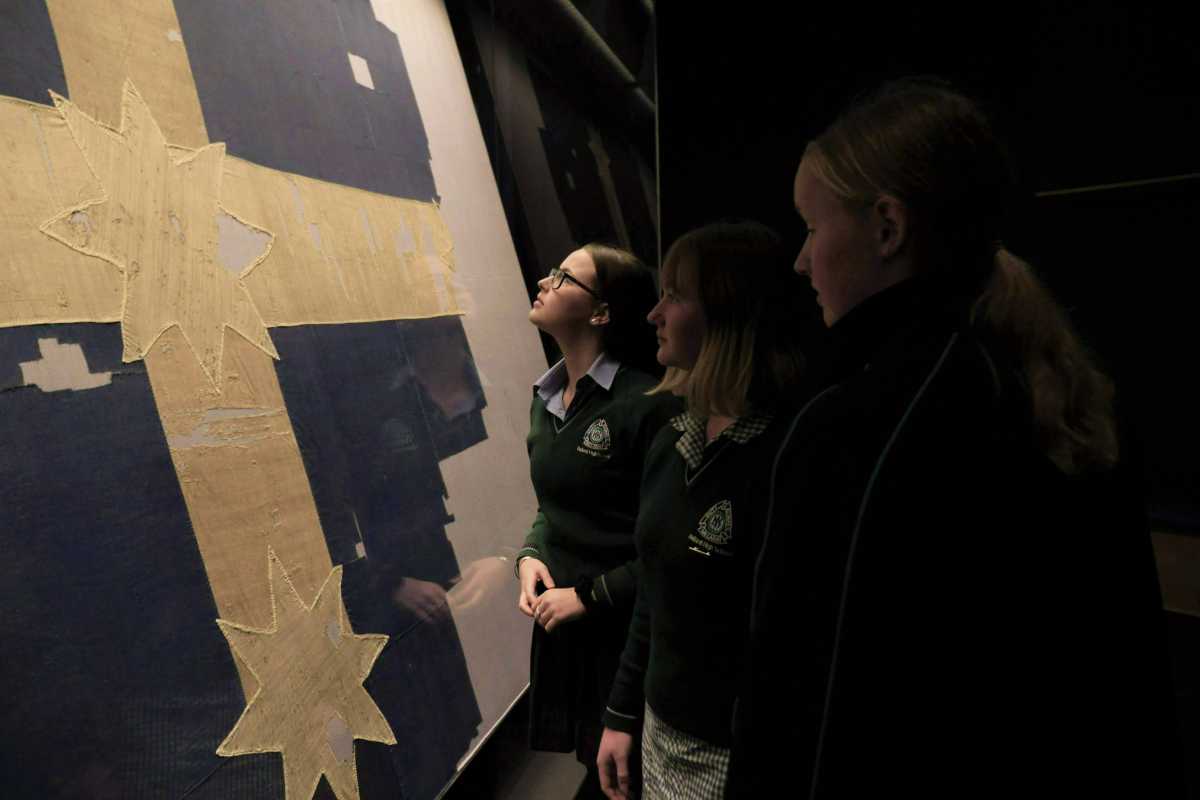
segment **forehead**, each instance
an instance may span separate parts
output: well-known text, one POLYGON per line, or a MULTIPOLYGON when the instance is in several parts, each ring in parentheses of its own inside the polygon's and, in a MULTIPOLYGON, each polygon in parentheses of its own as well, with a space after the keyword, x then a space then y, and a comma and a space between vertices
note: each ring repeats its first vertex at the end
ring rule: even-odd
POLYGON ((678 251, 670 254, 665 261, 660 275, 661 283, 665 286, 669 286, 677 290, 690 288, 694 282, 695 270, 695 261, 689 249, 682 248, 678 251))
POLYGON ((577 277, 590 277, 595 275, 595 267, 592 257, 584 249, 579 249, 570 253, 561 263, 560 268, 571 273, 577 277))
POLYGON ((806 160, 801 162, 794 181, 793 192, 796 209, 802 215, 816 215, 827 209, 837 207, 840 203, 839 199, 833 192, 816 174, 806 160))

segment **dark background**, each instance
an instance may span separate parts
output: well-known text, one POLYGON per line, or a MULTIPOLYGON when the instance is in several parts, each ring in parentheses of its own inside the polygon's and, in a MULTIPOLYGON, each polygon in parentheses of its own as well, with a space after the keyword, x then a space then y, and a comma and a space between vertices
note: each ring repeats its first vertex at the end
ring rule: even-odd
POLYGON ((727 8, 664 1, 657 5, 659 194, 663 243, 721 215, 750 216, 777 227, 798 249, 800 229, 792 207, 791 182, 803 149, 852 98, 888 79, 916 75, 942 76, 981 101, 1013 151, 1025 197, 1006 244, 1029 261, 1071 313, 1072 319, 1116 381, 1126 463, 1144 475, 1148 509, 1168 605, 1167 624, 1191 794, 1200 797, 1200 700, 1197 696, 1200 656, 1200 475, 1195 456, 1200 443, 1189 374, 1195 357, 1194 307, 1200 284, 1191 239, 1200 221, 1200 95, 1193 85, 1200 68, 1195 32, 1177 9, 1102 2, 953 7, 921 1, 901 5, 805 4, 802 13, 754 3, 733 14, 727 8))
POLYGON ((1200 96, 1191 84, 1200 67, 1192 30, 1175 11, 1104 4, 1043 3, 994 11, 919 2, 884 8, 814 4, 801 15, 761 11, 736 15, 670 2, 659 5, 659 179, 664 243, 692 227, 722 215, 745 215, 775 225, 797 248, 799 228, 792 208, 791 182, 805 143, 821 131, 850 99, 887 79, 912 75, 942 76, 981 101, 1011 147, 1027 197, 1008 240, 1011 249, 1030 260, 1058 296, 1117 380, 1132 449, 1143 449, 1155 529, 1200 532, 1200 504, 1193 489, 1200 481, 1194 455, 1200 438, 1184 376, 1192 357, 1192 300, 1200 286, 1187 240, 1200 218, 1196 190, 1200 185, 1200 96))
MULTIPOLYGON (((916 2, 899 5, 759 3, 529 1, 525 18, 514 18, 510 3, 484 0, 450 0, 452 21, 468 7, 505 32, 573 113, 587 116, 635 153, 646 153, 644 129, 614 87, 583 67, 580 49, 548 24, 528 21, 571 4, 625 62, 638 87, 656 103, 657 119, 651 162, 657 167, 658 256, 684 231, 721 217, 746 216, 771 224, 797 249, 801 230, 792 207, 791 182, 805 143, 825 127, 848 101, 888 79, 916 75, 941 76, 979 99, 1012 149, 1025 195, 1006 244, 1034 265, 1116 381, 1126 460, 1145 480, 1149 517, 1161 569, 1185 753, 1200 753, 1200 499, 1197 495, 1200 427, 1192 410, 1193 308, 1200 284, 1190 240, 1200 221, 1200 94, 1194 86, 1200 63, 1191 17, 1175 6, 1052 2, 982 6, 916 2)), ((477 79, 472 87, 519 253, 526 260, 529 223, 503 147, 496 145, 498 94, 482 100, 477 79)), ((506 768, 486 747, 459 783, 506 768)), ((501 726, 492 751, 519 752, 522 735, 501 726)), ((1188 759, 1193 795, 1200 797, 1200 779, 1195 758, 1188 759)), ((524 726, 519 705, 506 725, 524 726)), ((460 37, 469 78, 473 59, 460 37)), ((484 780, 470 796, 488 796, 484 780)))
MULTIPOLYGON (((631 0, 503 2, 499 0, 447 0, 449 14, 529 296, 537 294, 536 282, 573 250, 588 242, 604 242, 629 249, 650 265, 658 262, 657 203, 654 173, 653 26, 647 3, 631 0)), ((548 364, 560 356, 551 337, 541 336, 548 364)))

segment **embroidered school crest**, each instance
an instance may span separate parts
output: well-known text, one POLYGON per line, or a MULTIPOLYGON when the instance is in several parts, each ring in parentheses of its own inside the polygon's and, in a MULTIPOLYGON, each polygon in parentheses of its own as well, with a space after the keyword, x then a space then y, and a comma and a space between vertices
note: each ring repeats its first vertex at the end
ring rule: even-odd
POLYGON ((582 442, 583 446, 592 451, 597 452, 607 452, 611 447, 611 440, 609 428, 605 419, 596 419, 587 429, 584 434, 582 442))
POLYGON ((697 531, 700 537, 711 544, 718 546, 728 544, 732 537, 732 508, 730 500, 722 500, 711 507, 699 520, 697 531))

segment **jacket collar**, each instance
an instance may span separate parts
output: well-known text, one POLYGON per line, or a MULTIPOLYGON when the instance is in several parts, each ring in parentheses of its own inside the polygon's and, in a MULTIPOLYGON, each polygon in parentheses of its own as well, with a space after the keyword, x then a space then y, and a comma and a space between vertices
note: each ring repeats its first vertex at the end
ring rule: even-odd
POLYGON ((868 298, 849 311, 826 332, 824 344, 810 364, 813 379, 823 387, 839 382, 866 366, 881 350, 901 332, 914 326, 926 324, 937 318, 965 320, 969 305, 940 291, 930 281, 913 278, 896 284, 868 298))
POLYGON ((702 462, 705 448, 725 438, 739 444, 744 444, 764 432, 773 420, 772 414, 754 413, 737 419, 710 443, 706 441, 706 421, 686 412, 671 419, 670 423, 674 429, 682 433, 676 444, 676 449, 684 459, 688 467, 693 470, 698 469, 702 462))

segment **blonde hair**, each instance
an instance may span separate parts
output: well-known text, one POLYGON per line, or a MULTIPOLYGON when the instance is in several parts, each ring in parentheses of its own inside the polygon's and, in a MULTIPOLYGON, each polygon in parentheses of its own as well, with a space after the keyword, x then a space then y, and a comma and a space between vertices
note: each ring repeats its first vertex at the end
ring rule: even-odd
POLYGON ((671 246, 663 262, 661 280, 664 287, 675 286, 697 296, 706 317, 706 332, 696 361, 690 370, 670 367, 654 392, 670 392, 685 396, 689 412, 698 417, 720 416, 741 417, 753 411, 772 411, 794 398, 805 364, 797 343, 794 298, 803 297, 798 288, 786 285, 799 280, 783 255, 780 236, 762 224, 746 221, 712 223, 683 235, 671 246))
POLYGON ((805 149, 804 163, 836 194, 851 205, 867 204, 885 192, 903 201, 912 216, 912 242, 918 271, 955 293, 974 298, 969 319, 988 333, 988 338, 1016 361, 1029 398, 1036 445, 1067 475, 1115 465, 1118 455, 1113 386, 1084 345, 1064 311, 1026 263, 999 244, 999 235, 1015 185, 1007 156, 982 112, 972 101, 939 83, 919 79, 889 83, 853 106, 805 149))

